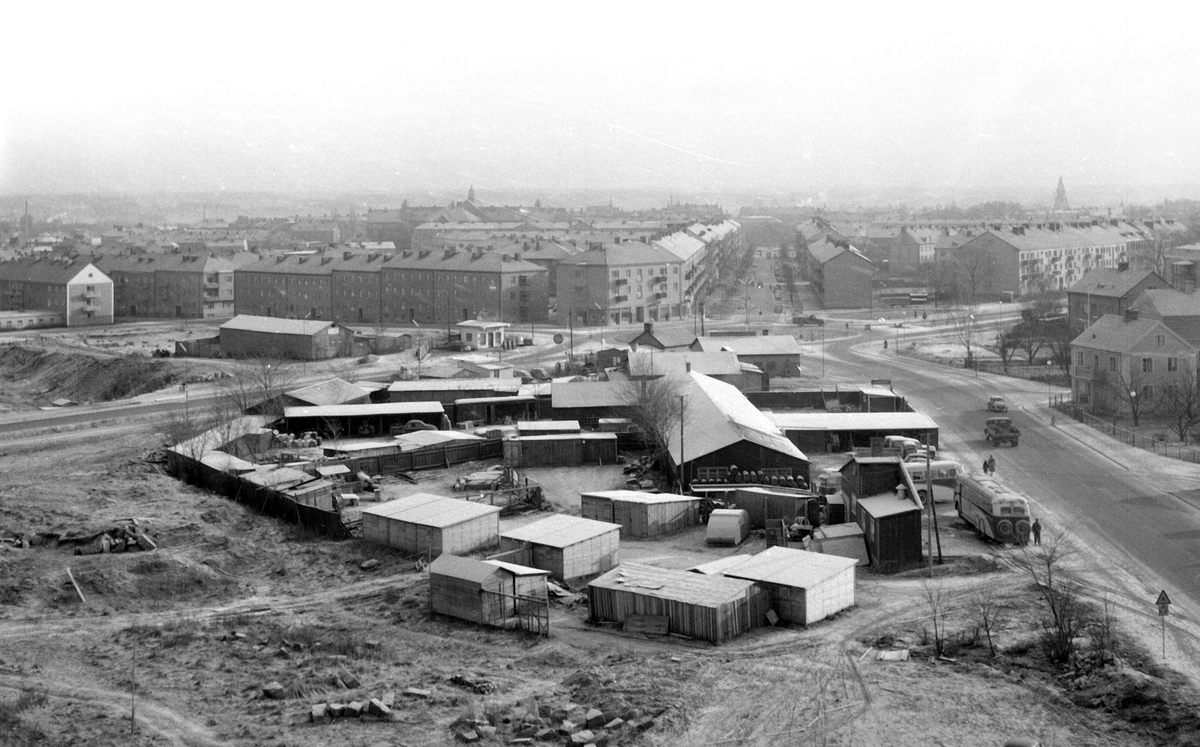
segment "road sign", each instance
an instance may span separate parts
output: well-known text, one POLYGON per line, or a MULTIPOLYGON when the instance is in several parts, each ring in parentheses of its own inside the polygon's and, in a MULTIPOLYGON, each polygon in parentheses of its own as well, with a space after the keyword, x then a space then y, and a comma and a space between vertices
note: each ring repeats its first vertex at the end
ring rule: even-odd
POLYGON ((560 333, 555 333, 552 339, 555 344, 561 344, 564 339, 563 335, 560 333))
POLYGON ((1164 617, 1168 615, 1171 602, 1165 590, 1162 590, 1156 601, 1156 605, 1158 606, 1160 616, 1164 617))

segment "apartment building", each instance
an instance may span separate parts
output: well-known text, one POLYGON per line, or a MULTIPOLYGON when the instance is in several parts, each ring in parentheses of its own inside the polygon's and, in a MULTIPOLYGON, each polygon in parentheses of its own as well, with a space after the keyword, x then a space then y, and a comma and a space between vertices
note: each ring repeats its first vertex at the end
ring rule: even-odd
POLYGON ((564 324, 569 321, 582 325, 594 325, 669 320, 685 314, 683 262, 677 255, 655 243, 624 241, 593 248, 558 264, 556 270, 557 304, 557 319, 564 324))
POLYGON ((381 272, 384 322, 446 323, 479 318, 500 319, 512 322, 544 321, 547 316, 549 279, 545 268, 521 258, 519 254, 479 250, 468 252, 447 249, 441 252, 425 251, 403 252, 384 263, 381 272))
POLYGON ((0 309, 7 311, 52 311, 62 315, 63 323, 69 327, 102 325, 113 323, 113 284, 111 279, 91 262, 78 260, 36 259, 16 259, 0 263, 0 309))
POLYGON ((1154 405, 1169 387, 1184 385, 1194 380, 1197 364, 1197 349, 1160 320, 1143 318, 1136 311, 1128 310, 1122 315, 1106 315, 1095 321, 1071 342, 1071 378, 1074 403, 1097 412, 1125 409, 1135 397, 1148 409, 1154 405))

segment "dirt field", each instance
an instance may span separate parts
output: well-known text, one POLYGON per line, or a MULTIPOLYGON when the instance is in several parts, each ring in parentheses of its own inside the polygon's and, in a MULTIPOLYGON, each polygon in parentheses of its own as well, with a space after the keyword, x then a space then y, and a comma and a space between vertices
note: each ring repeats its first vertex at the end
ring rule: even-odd
MULTIPOLYGON (((807 629, 764 628, 720 647, 681 638, 634 637, 586 623, 586 606, 580 594, 554 602, 549 640, 428 616, 427 576, 399 554, 355 541, 328 541, 164 477, 151 453, 161 440, 153 422, 113 422, 0 442, 0 537, 35 532, 88 534, 136 519, 158 545, 154 551, 76 557, 67 543, 0 549, 0 744, 261 745, 443 745, 470 728, 495 745, 598 712, 605 723, 620 718, 605 734, 610 745, 1000 745, 1009 736, 1036 735, 1047 745, 1200 745, 1197 696, 1185 679, 1156 663, 1158 622, 1118 590, 1080 587, 1081 600, 1093 606, 1079 633, 1076 665, 1063 669, 1049 663, 1038 640, 1042 611, 1031 577, 1019 567, 1019 551, 980 544, 939 569, 933 582, 919 572, 884 577, 859 569, 855 607, 807 629), (309 721, 312 705, 380 699, 393 692, 391 716, 309 721), (980 590, 999 612, 990 630, 995 655, 979 622, 980 590), (908 660, 879 660, 878 651, 908 651, 908 660), (279 683, 278 700, 263 695, 271 682, 279 683), (381 561, 374 571, 359 568, 368 558, 381 561)), ((660 540, 622 542, 622 558, 680 569, 735 550, 705 547, 699 527, 660 540)), ((533 471, 555 505, 569 510, 578 491, 620 485, 617 469, 533 471)), ((416 489, 443 489, 454 475, 425 473, 416 489)), ((764 542, 755 536, 736 552, 757 552, 764 542)))

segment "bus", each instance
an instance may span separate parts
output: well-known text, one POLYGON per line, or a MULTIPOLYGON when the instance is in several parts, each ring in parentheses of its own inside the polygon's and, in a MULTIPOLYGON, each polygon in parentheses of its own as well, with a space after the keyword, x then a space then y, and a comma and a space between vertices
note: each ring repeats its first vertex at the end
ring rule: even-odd
POLYGON ((903 465, 917 489, 923 502, 926 497, 927 472, 929 481, 934 487, 934 502, 948 502, 956 492, 957 478, 962 471, 961 465, 957 461, 932 459, 928 462, 923 458, 914 457, 904 460, 903 465), (939 486, 945 490, 938 490, 939 486))
POLYGON ((955 507, 960 517, 975 528, 981 535, 1002 543, 1024 544, 1028 541, 1031 527, 1028 499, 1009 489, 991 477, 968 476, 960 473, 956 478, 955 497, 955 507))

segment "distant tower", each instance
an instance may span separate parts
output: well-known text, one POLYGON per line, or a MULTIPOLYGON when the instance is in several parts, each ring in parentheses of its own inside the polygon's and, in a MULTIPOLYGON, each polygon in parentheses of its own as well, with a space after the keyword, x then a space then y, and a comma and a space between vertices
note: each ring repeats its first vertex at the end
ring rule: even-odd
POLYGON ((1053 211, 1064 211, 1069 210, 1069 205, 1062 176, 1060 175, 1054 200, 1053 207, 1053 211))
POLYGON ((476 200, 473 184, 469 189, 467 200, 470 203, 474 203, 476 200))

